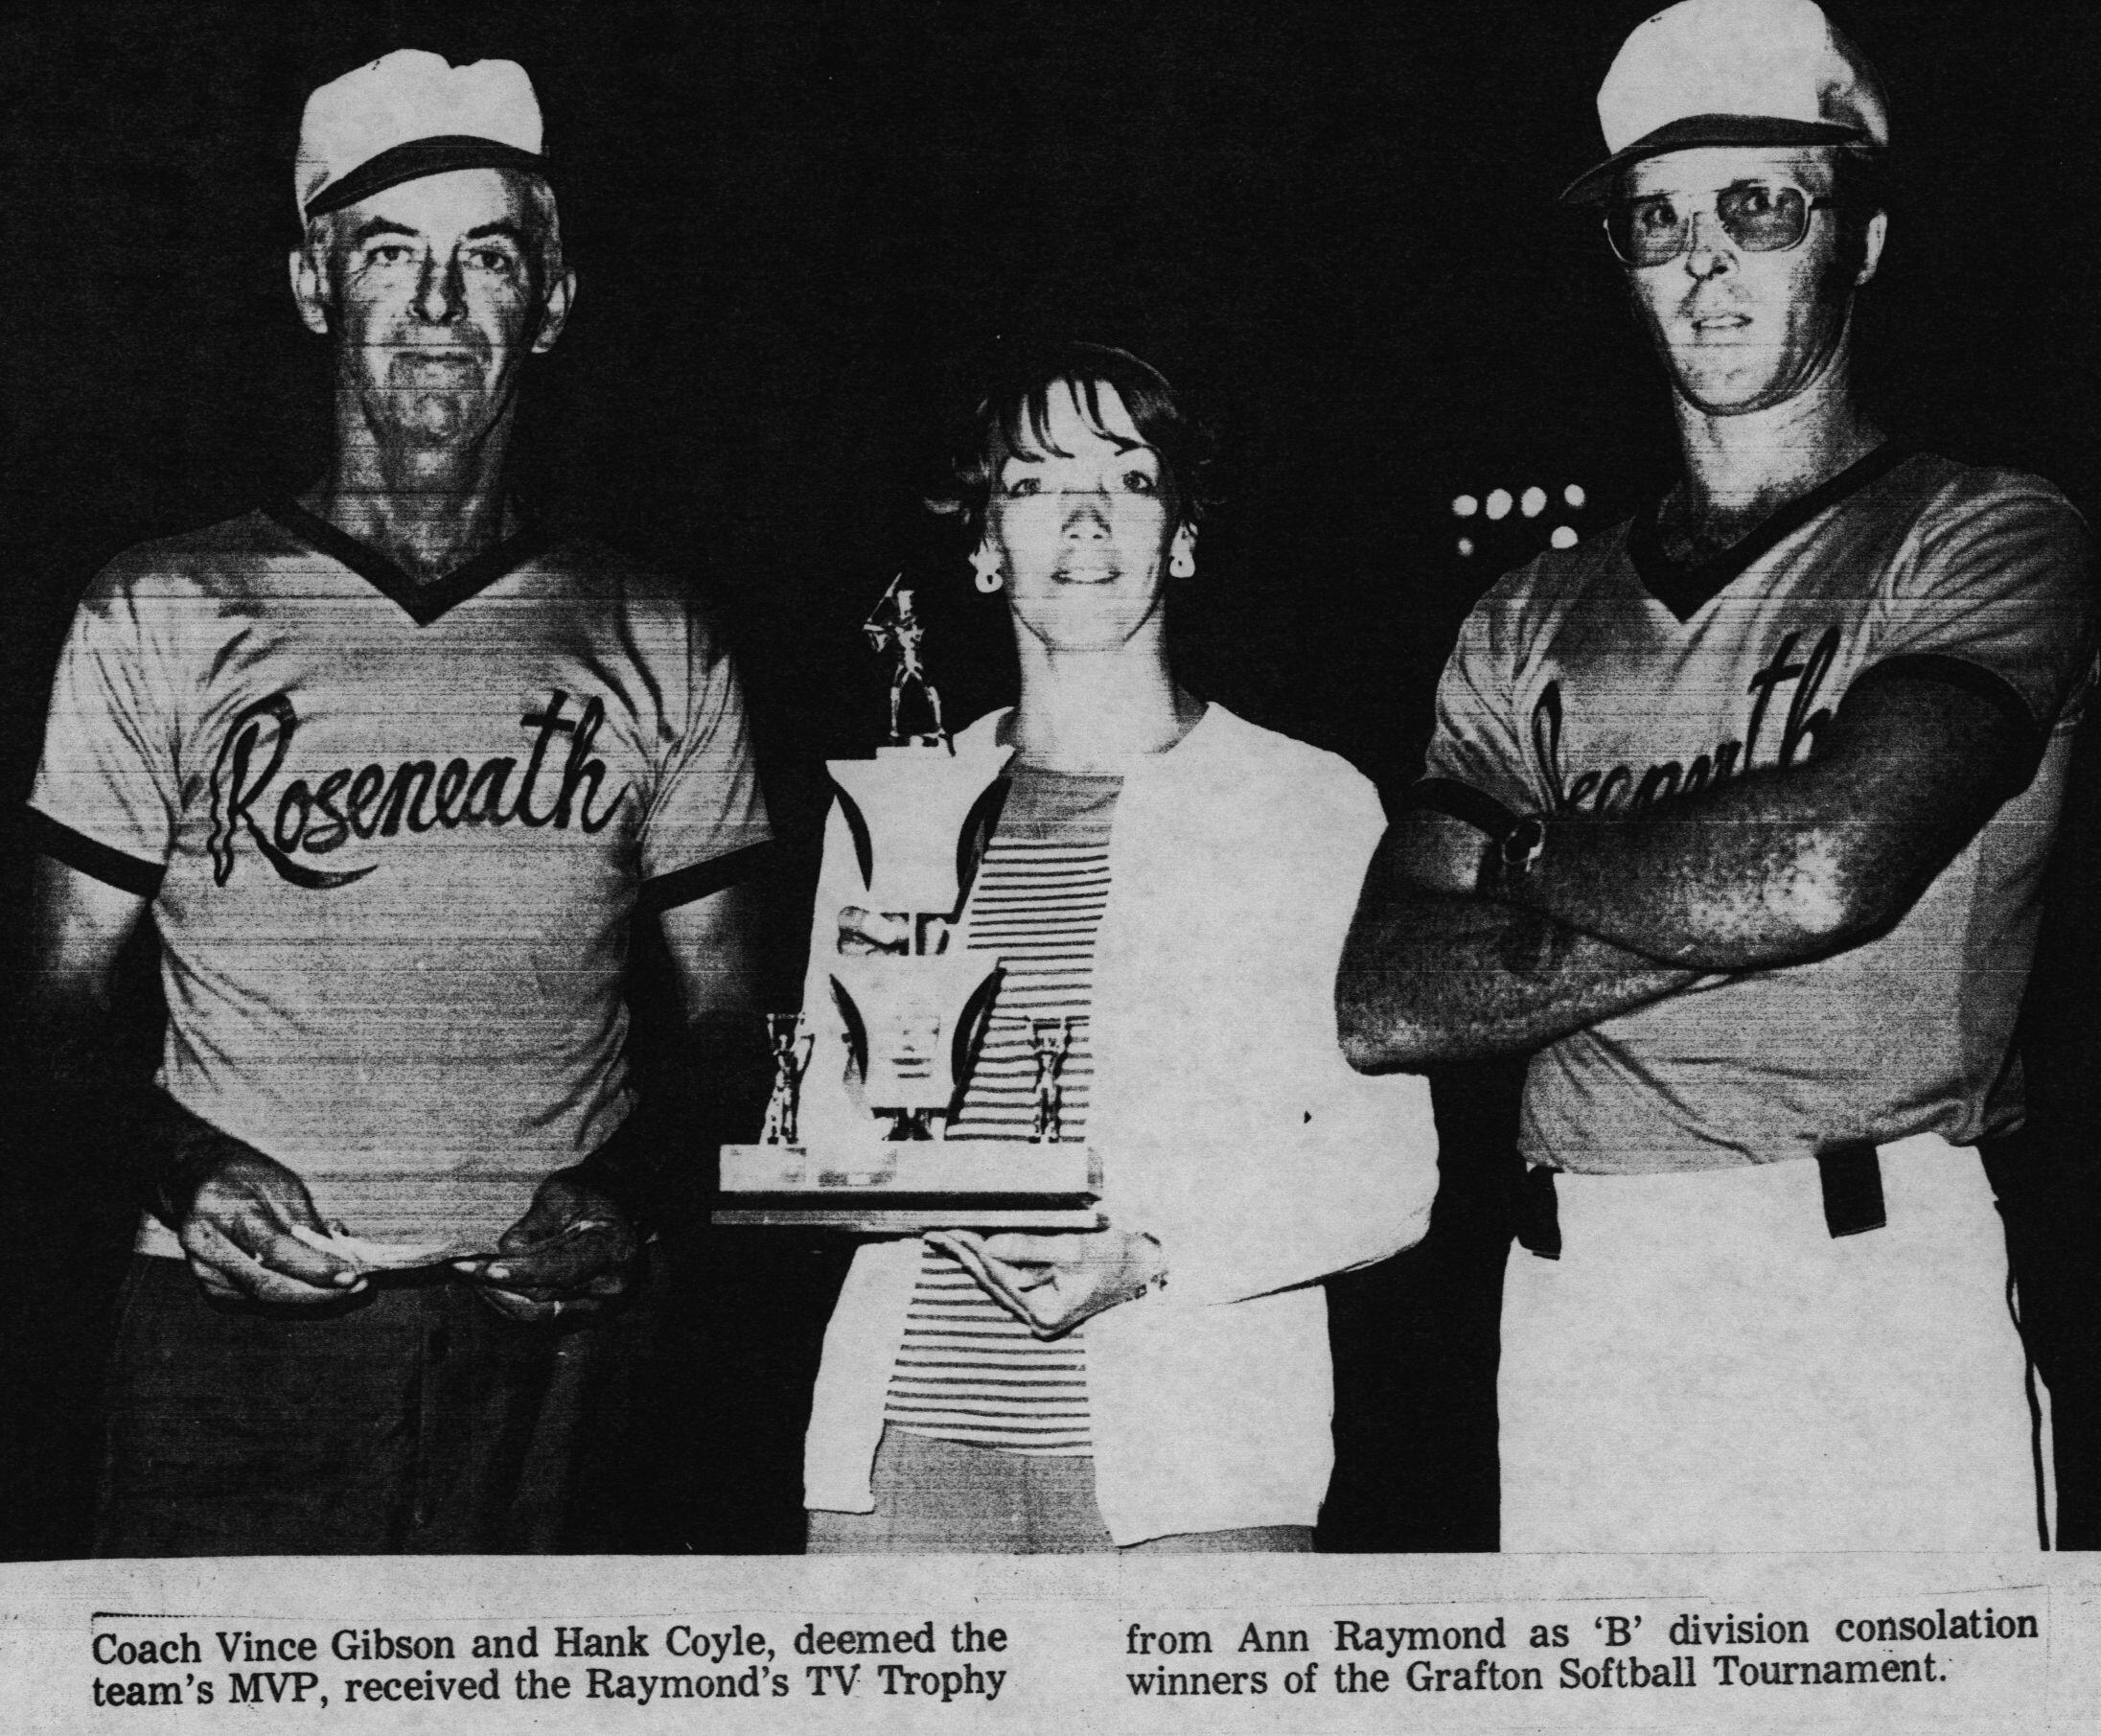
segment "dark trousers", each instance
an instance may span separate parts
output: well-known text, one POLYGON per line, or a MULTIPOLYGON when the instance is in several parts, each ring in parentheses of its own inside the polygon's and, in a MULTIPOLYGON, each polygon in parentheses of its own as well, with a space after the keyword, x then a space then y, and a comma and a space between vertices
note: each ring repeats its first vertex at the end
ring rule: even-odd
POLYGON ((367 1296, 319 1315, 225 1308, 207 1301, 180 1261, 135 1256, 124 1287, 105 1402, 104 1449, 92 1553, 119 1557, 280 1554, 589 1552, 623 1548, 621 1450, 628 1422, 630 1376, 650 1312, 646 1300, 585 1322, 524 1326, 496 1314, 466 1284, 429 1275, 376 1283, 367 1296))

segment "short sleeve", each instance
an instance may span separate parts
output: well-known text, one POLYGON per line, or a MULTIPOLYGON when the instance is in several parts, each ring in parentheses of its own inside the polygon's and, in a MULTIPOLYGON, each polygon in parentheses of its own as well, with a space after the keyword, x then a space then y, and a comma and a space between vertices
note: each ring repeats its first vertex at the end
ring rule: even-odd
POLYGON ((95 877, 143 896, 150 896, 173 851, 179 802, 174 748, 173 698, 145 641, 131 590, 104 576, 80 605, 60 655, 50 706, 43 752, 29 802, 47 823, 39 829, 38 846, 95 877))
POLYGON ((697 618, 690 617, 683 718, 676 738, 666 746, 644 820, 640 857, 643 906, 659 911, 701 898, 751 876, 762 863, 772 834, 753 754, 740 683, 730 659, 697 618))
POLYGON ((1501 587, 1478 603, 1466 620, 1438 683, 1434 734, 1426 752, 1423 780, 1410 796, 1412 805, 1433 805, 1489 829, 1495 829, 1473 811, 1485 797, 1489 807, 1521 813, 1535 806, 1517 726, 1511 667, 1499 625, 1505 605, 1501 587))
POLYGON ((1918 534, 1915 558, 1895 568, 1884 602, 1876 669, 1909 666, 1995 689, 2017 699, 2039 736, 2048 732, 2083 692, 2093 658, 2093 610, 2088 573, 2089 543, 2084 522, 2061 496, 2041 481, 1999 474, 1989 487, 1928 516, 1918 534))

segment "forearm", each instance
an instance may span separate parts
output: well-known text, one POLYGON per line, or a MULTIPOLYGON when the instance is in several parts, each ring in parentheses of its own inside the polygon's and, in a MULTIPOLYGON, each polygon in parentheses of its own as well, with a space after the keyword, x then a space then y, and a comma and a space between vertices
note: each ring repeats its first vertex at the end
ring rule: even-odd
POLYGON ((119 1170, 126 1190, 173 1229, 179 1227, 200 1184, 231 1157, 250 1154, 252 1148, 191 1112, 151 1082, 141 1060, 115 1038, 106 1003, 77 988, 40 984, 26 997, 17 1025, 18 1051, 35 1099, 30 1112, 75 1140, 87 1131, 93 1144, 120 1156, 119 1170))
POLYGON ((127 1099, 128 1117, 123 1127, 134 1154, 138 1186, 147 1207, 172 1230, 179 1231, 202 1185, 232 1159, 260 1155, 254 1148, 196 1116, 155 1086, 141 1085, 127 1099))
POLYGON ((565 1174, 611 1197, 639 1226, 656 1227, 689 1213, 704 1187, 713 1151, 723 1143, 753 1139, 759 1127, 771 1084, 772 1061, 758 1017, 716 1009, 689 1022, 674 1051, 641 1081, 635 1109, 613 1135, 565 1174))
POLYGON ((695 1137, 709 1151, 727 1142, 748 1142, 757 1138, 773 1080, 773 1062, 761 1015, 745 1009, 717 1008, 689 1023, 687 1034, 688 1076, 681 1097, 691 1116, 695 1137))
MULTIPOLYGON (((1892 825, 1860 820, 1861 798, 1845 777, 1801 773, 1753 776, 1720 791, 1624 816, 1552 818, 1536 868, 1513 885, 1496 888, 1497 898, 1605 943, 1672 964, 1706 971, 1745 970, 1791 963, 1827 953, 1901 908, 1924 886, 1910 863, 1942 861, 1937 837, 1896 836, 1892 825)), ((1938 820, 1906 832, 1942 832, 1946 824, 1938 820)))
POLYGON ((1591 936, 1660 961, 1714 972, 1771 967, 1824 955, 1881 930, 1903 914, 2004 800, 2033 776, 2040 743, 2016 700, 2002 703, 1937 681, 1870 672, 1856 684, 1817 740, 1813 760, 1758 769, 1698 791, 1605 816, 1554 814, 1545 820, 1546 842, 1530 871, 1495 888, 1497 894, 1591 936))
POLYGON ((1157 1165, 1165 1179, 1179 1173, 1186 1184, 1153 1193, 1146 1215, 1129 1221, 1157 1235, 1166 1251, 1172 1295, 1186 1303, 1232 1302, 1293 1288, 1386 1259, 1421 1240, 1439 1183, 1439 1137, 1427 1080, 1405 1074, 1370 1077, 1351 1070, 1337 1052, 1332 1018, 1323 1017, 1316 1041, 1301 1045, 1282 1030, 1272 1056, 1247 1056, 1232 1069, 1245 1088, 1224 1092, 1220 1118, 1184 1112, 1170 1118, 1177 1130, 1157 1165))
POLYGON ((639 1222, 659 1225, 691 1218, 703 1209, 719 1145, 756 1137, 773 1070, 759 987, 764 908, 756 887, 745 882, 660 913, 659 925, 676 976, 682 1017, 675 1029, 659 1029, 645 1046, 652 1063, 637 1071, 638 1104, 609 1146, 589 1160, 612 1184, 608 1188, 639 1222))
MULTIPOLYGON (((1369 1146, 1386 1174, 1344 1174, 1295 1161, 1304 1155, 1279 1140, 1270 1147, 1278 1160, 1259 1188, 1215 1189, 1190 1210, 1153 1219, 1143 1228, 1160 1244, 1167 1299, 1179 1307, 1233 1303, 1305 1286, 1343 1272, 1373 1264, 1420 1241, 1435 1183, 1434 1158, 1426 1151, 1393 1153, 1369 1146)), ((1220 1151, 1221 1166, 1234 1154, 1220 1151)))
POLYGON ((1695 980, 1698 972, 1663 963, 1535 912, 1461 893, 1437 892, 1404 886, 1367 891, 1345 946, 1337 980, 1337 1012, 1345 1055, 1358 1072, 1380 1073, 1529 1052, 1605 1018, 1659 999, 1695 980))
POLYGON ((106 1134, 98 1144, 116 1155, 125 1191, 172 1230, 179 1232, 202 1185, 232 1160, 260 1155, 251 1146, 196 1115, 150 1081, 136 1076, 87 1091, 79 1087, 59 1090, 52 1105, 77 1128, 100 1126, 106 1134))

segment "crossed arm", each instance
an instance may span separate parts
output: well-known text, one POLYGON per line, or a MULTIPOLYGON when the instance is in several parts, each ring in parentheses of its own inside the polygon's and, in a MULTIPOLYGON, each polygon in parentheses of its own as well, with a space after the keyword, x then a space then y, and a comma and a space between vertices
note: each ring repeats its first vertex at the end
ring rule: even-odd
POLYGON ((1627 814, 1549 816, 1545 848, 1529 875, 1483 890, 1484 832, 1443 814, 1418 810, 1399 819, 1374 858, 1341 962, 1336 998, 1344 1050, 1352 1066, 1372 1074, 1529 1051, 1678 990, 1702 974, 1783 966, 1845 949, 1897 921, 2004 799, 2033 776, 2040 746, 2033 727, 2011 699, 1897 668, 1865 674, 1850 689, 1810 762, 1767 769, 1627 814))

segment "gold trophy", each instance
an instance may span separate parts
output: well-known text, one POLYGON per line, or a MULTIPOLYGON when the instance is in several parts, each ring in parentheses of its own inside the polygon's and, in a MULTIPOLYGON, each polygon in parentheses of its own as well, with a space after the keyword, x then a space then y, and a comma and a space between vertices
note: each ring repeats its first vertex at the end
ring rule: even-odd
POLYGON ((895 938, 884 949, 832 956, 810 975, 828 991, 829 1005, 768 1016, 776 1077, 760 1144, 722 1147, 719 1223, 822 1226, 890 1234, 935 1228, 1053 1229, 1101 1227, 1099 1169, 1086 1144, 1062 1138, 1060 1073, 1072 1034, 1061 1021, 1036 1030, 1037 1107, 1031 1140, 977 1140, 952 1135, 998 990, 1001 973, 993 955, 964 949, 958 928, 999 795, 997 763, 957 753, 920 656, 924 630, 900 574, 864 626, 873 647, 892 657, 889 740, 869 758, 827 762, 865 888, 863 901, 895 938), (915 687, 932 728, 903 732, 905 700, 915 687), (838 1068, 818 1061, 822 1027, 836 1033, 838 1068))

